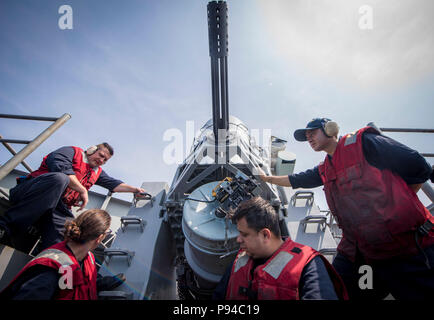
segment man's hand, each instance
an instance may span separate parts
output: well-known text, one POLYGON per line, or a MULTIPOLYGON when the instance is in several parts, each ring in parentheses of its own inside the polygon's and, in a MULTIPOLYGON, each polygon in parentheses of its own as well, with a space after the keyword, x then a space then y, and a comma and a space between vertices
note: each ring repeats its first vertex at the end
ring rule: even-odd
POLYGON ((122 183, 113 189, 113 192, 126 192, 135 193, 133 194, 145 193, 146 191, 142 188, 135 187, 128 185, 124 183, 122 183))
POLYGON ((80 208, 77 211, 83 210, 86 206, 88 202, 88 192, 86 188, 81 184, 75 175, 69 175, 70 181, 68 185, 70 188, 78 192, 80 196, 81 204, 79 204, 80 208))
POLYGON ((135 190, 134 195, 137 199, 144 198, 146 197, 145 193, 147 192, 142 188, 136 188, 136 192, 135 190))
POLYGON ((81 202, 80 207, 77 211, 79 211, 83 210, 86 206, 88 202, 88 191, 85 189, 79 193, 80 195, 81 202))
POLYGON ((257 174, 259 178, 265 182, 269 182, 267 180, 267 176, 265 172, 259 167, 254 168, 257 170, 257 174))
POLYGON ((267 183, 275 184, 281 186, 287 187, 291 187, 291 185, 288 176, 267 176, 266 173, 260 168, 258 167, 254 169, 258 170, 256 172, 256 173, 260 179, 267 183))
POLYGON ((134 194, 135 193, 145 193, 146 191, 142 188, 135 188, 134 194))

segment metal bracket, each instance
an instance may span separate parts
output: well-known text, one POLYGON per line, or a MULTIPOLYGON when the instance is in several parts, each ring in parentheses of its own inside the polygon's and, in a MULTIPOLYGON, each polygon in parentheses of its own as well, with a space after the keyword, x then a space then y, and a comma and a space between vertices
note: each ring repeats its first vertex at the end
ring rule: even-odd
POLYGON ((309 215, 300 221, 300 224, 305 227, 303 228, 306 229, 307 224, 312 223, 318 223, 322 228, 324 230, 327 224, 327 216, 321 215, 309 215))
POLYGON ((109 265, 113 256, 123 256, 127 258, 127 262, 129 267, 131 265, 131 261, 135 254, 135 252, 122 249, 110 248, 106 248, 108 249, 104 249, 104 253, 103 253, 106 264, 109 265), (109 258, 107 262, 107 257, 109 258))
POLYGON ((134 225, 139 225, 142 233, 144 232, 144 229, 147 223, 141 218, 137 216, 124 216, 120 218, 121 222, 121 226, 122 232, 126 232, 125 231, 126 226, 131 224, 134 225))
POLYGON ((133 296, 133 293, 131 292, 117 291, 100 291, 98 294, 98 298, 101 300, 132 300, 133 296))
POLYGON ((153 203, 155 200, 153 196, 150 194, 145 192, 143 193, 138 194, 144 197, 140 197, 134 196, 134 202, 133 200, 134 207, 137 207, 137 203, 142 200, 149 200, 151 205, 151 207, 153 207, 153 203))
POLYGON ((300 199, 306 199, 306 206, 310 206, 313 204, 314 200, 314 193, 311 191, 297 191, 291 198, 290 202, 292 206, 296 207, 296 201, 300 199))
POLYGON ((326 218, 330 219, 329 220, 327 223, 327 225, 331 228, 333 225, 335 221, 335 217, 334 216, 331 212, 331 210, 320 210, 321 213, 325 214, 326 218))
POLYGON ((335 248, 323 248, 319 250, 318 250, 320 254, 325 255, 329 255, 333 256, 333 258, 335 257, 337 253, 337 249, 335 248))

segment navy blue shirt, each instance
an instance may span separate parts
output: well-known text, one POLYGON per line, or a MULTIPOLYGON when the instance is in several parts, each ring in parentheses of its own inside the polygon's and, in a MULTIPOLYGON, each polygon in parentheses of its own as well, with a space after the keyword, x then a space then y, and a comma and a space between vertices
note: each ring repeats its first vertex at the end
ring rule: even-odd
MULTIPOLYGON (((20 278, 13 284, 8 293, 3 296, 0 296, 1 299, 10 300, 53 300, 59 289, 59 285, 60 273, 53 268, 42 265, 38 265, 31 268, 20 278)), ((99 291, 98 287, 99 281, 102 277, 98 272, 97 277, 97 290, 99 291)))
MULTIPOLYGON (((43 265, 35 265, 24 272, 11 286, 7 291, 2 292, 0 299, 10 300, 52 300, 59 289, 59 285, 60 273, 56 270, 50 267, 43 265)), ((79 261, 80 267, 83 268, 83 261, 79 261)), ((72 253, 74 252, 66 245, 67 249, 72 253)))
POLYGON ((1 298, 16 300, 52 300, 59 287, 58 282, 60 278, 60 274, 52 268, 42 265, 38 265, 31 268, 22 275, 12 286, 6 296, 1 298))
MULTIPOLYGON (((300 300, 338 300, 332 281, 321 257, 317 256, 308 263, 303 269, 299 284, 300 300)), ((224 300, 226 296, 226 293, 232 269, 233 263, 228 268, 214 291, 213 296, 213 300, 224 300)), ((255 262, 256 267, 265 263, 269 259, 259 259, 255 262)), ((253 272, 255 268, 251 271, 253 272)))
MULTIPOLYGON (((49 154, 46 160, 46 164, 50 172, 61 172, 67 175, 74 175, 73 166, 72 168, 73 159, 75 152, 72 147, 63 147, 54 151, 49 154)), ((98 179, 95 184, 103 187, 111 191, 124 181, 113 178, 106 174, 103 169, 98 179)))
MULTIPOLYGON (((416 151, 396 141, 389 137, 369 132, 365 132, 362 137, 362 145, 364 156, 369 164, 381 170, 388 169, 398 175, 408 184, 418 184, 427 181, 433 173, 433 169, 421 155, 416 151)), ((318 165, 312 169, 296 174, 288 175, 292 188, 314 188, 323 185, 319 172, 318 165)))

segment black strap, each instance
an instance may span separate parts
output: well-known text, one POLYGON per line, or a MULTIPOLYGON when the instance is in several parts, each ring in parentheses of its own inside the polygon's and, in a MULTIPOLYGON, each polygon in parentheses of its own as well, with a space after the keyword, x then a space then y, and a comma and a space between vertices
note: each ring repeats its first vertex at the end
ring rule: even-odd
POLYGON ((434 224, 428 219, 425 223, 418 227, 417 231, 421 236, 425 236, 428 235, 428 234, 432 228, 433 228, 434 224))
POLYGON ((301 248, 295 247, 290 251, 295 253, 298 254, 303 250, 299 249, 301 248))
POLYGON ((246 296, 248 296, 248 288, 240 286, 238 291, 240 292, 237 292, 241 295, 246 296))
POLYGON ((425 259, 425 263, 427 267, 431 270, 432 269, 427 255, 420 245, 421 239, 425 236, 427 236, 434 225, 430 220, 426 220, 425 223, 418 227, 416 232, 415 233, 415 240, 417 249, 422 253, 425 259))
POLYGON ((251 287, 252 287, 252 281, 249 281, 249 283, 248 288, 240 286, 238 292, 240 295, 247 296, 249 300, 257 300, 257 292, 253 291, 251 287))

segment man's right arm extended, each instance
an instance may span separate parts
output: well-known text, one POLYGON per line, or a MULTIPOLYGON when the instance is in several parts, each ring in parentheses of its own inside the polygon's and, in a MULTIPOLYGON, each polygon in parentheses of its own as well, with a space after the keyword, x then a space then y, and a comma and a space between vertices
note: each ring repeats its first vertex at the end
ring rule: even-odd
POLYGON ((289 176, 272 176, 260 175, 259 177, 265 182, 282 186, 287 187, 291 187, 290 181, 288 177, 289 176))
POLYGON ((307 170, 303 172, 295 174, 282 176, 268 176, 261 170, 259 170, 259 178, 268 183, 279 185, 285 187, 291 187, 295 189, 300 188, 314 188, 323 185, 321 178, 319 174, 318 167, 307 170))

